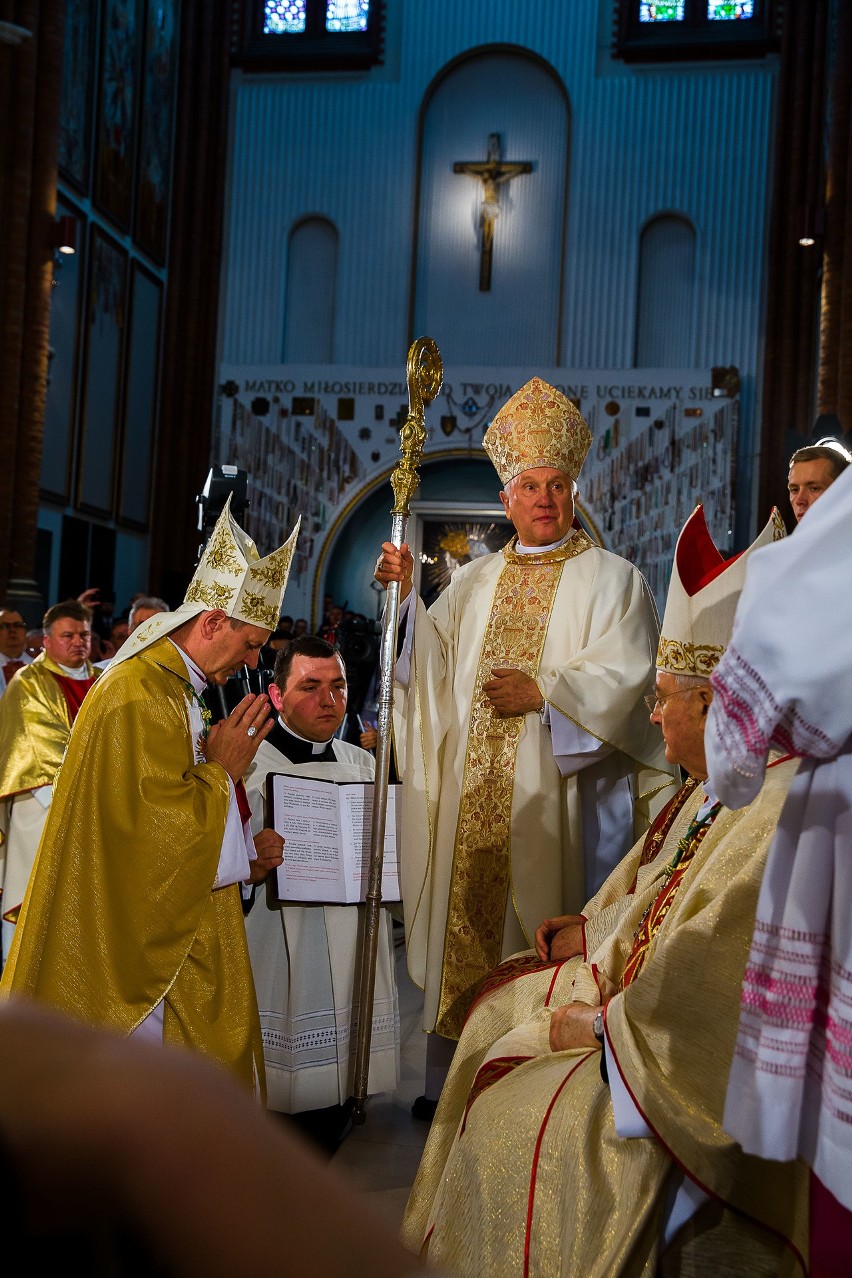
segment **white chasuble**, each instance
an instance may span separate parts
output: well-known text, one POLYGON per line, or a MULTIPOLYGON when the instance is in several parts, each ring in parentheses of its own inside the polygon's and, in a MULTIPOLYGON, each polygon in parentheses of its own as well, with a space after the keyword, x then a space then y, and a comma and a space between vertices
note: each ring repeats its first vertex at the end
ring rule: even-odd
MULTIPOLYGON (((359 905, 275 904, 270 886, 261 888, 245 923, 259 1006, 268 1094, 268 1108, 293 1114, 343 1103, 352 1092, 357 1026, 358 982, 365 910, 359 905)), ((368 1079, 368 1094, 395 1090, 399 1081, 399 1013, 394 967, 392 923, 388 910, 381 910, 368 1079)), ((373 781, 375 761, 366 751, 341 741, 332 742, 337 761, 296 764, 264 740, 246 779, 254 832, 264 827, 266 775, 273 773, 340 782, 373 781)))
POLYGON ((501 958, 531 945, 536 926, 546 917, 578 911, 605 874, 624 855, 673 791, 659 732, 651 724, 641 696, 652 686, 658 630, 653 603, 643 578, 629 563, 595 546, 580 530, 555 549, 521 556, 510 547, 461 567, 428 613, 417 599, 409 687, 396 687, 395 735, 405 788, 400 866, 411 976, 425 991, 424 1028, 457 1038, 476 984, 501 958), (518 668, 535 677, 549 707, 609 748, 604 758, 563 778, 556 760, 550 728, 538 712, 501 719, 493 713, 481 688, 497 668, 518 668), (584 802, 594 804, 628 775, 635 800, 633 818, 622 831, 582 810, 584 802), (607 867, 588 885, 584 865, 607 867), (583 838, 598 830, 599 846, 584 849, 583 838))

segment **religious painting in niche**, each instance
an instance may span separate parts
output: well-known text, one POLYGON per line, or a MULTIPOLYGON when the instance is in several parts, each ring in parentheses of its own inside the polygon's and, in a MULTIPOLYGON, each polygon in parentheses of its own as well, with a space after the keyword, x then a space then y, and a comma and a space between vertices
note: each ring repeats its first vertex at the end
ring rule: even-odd
POLYGON ((71 460, 76 420, 77 380, 79 366, 80 320, 82 282, 85 277, 85 243, 83 215, 70 204, 60 199, 57 204, 56 217, 71 216, 75 218, 77 251, 72 255, 56 255, 50 313, 49 357, 40 484, 43 495, 63 503, 69 501, 71 460))
POLYGON ((138 11, 142 0, 107 0, 104 7, 97 135, 97 168, 95 197, 100 207, 122 227, 128 228, 131 215, 135 141, 135 103, 137 88, 138 38, 139 34, 138 11))
POLYGON ((159 281, 134 262, 132 276, 125 401, 125 422, 119 503, 119 520, 143 531, 148 526, 153 449, 155 439, 158 390, 157 368, 160 338, 162 286, 159 281))
POLYGON ((114 461, 120 426, 120 370, 126 307, 126 255, 122 247, 95 228, 91 237, 89 281, 87 295, 85 374, 77 500, 78 508, 107 516, 112 514, 114 461))
POLYGON ((412 506, 412 529, 411 544, 415 562, 415 586, 427 607, 445 590, 457 568, 476 559, 501 549, 514 536, 514 528, 505 517, 501 506, 489 504, 414 502, 412 506))
POLYGON ((149 0, 146 13, 136 213, 136 240, 161 264, 165 259, 173 132, 177 53, 178 0, 149 0))
POLYGON ((82 191, 89 189, 90 169, 91 120, 96 22, 95 0, 67 0, 66 9, 59 131, 58 163, 62 175, 82 191))

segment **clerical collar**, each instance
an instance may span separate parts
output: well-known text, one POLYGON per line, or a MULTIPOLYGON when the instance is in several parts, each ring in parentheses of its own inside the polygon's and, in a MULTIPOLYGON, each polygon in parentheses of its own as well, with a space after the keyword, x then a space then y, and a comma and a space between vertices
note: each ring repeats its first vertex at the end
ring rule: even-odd
POLYGON ((57 664, 65 676, 75 680, 82 680, 90 678, 87 664, 84 662, 80 667, 72 668, 65 666, 57 662, 57 664))
POLYGON ((574 530, 572 527, 566 536, 550 544, 542 546, 526 546, 520 543, 519 539, 515 541, 514 550, 517 554, 527 555, 528 554, 543 554, 554 550, 560 547, 573 535, 574 530))
POLYGON ((312 755, 320 755, 325 753, 331 744, 333 737, 321 742, 317 742, 302 736, 289 727, 279 715, 277 720, 279 725, 287 734, 305 745, 310 746, 312 755))
POLYGON ((583 553, 595 545, 582 529, 572 528, 565 538, 550 546, 540 547, 526 547, 519 545, 515 537, 503 547, 502 553, 506 563, 523 564, 528 567, 547 565, 560 564, 583 553))
POLYGON ((704 797, 703 801, 696 813, 696 820, 701 820, 718 801, 718 797, 706 779, 702 784, 702 790, 704 797))
POLYGON ((169 641, 180 655, 185 664, 190 684, 197 695, 203 694, 207 686, 207 681, 206 677, 194 661, 188 655, 185 651, 181 648, 169 637, 169 641))

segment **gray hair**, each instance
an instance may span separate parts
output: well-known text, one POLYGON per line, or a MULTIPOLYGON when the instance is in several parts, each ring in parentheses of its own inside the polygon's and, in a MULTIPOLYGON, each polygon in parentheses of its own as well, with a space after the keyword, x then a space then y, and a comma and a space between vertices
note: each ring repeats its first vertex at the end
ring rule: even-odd
POLYGON ((709 676, 703 676, 681 673, 675 673, 661 668, 657 668, 657 674, 665 674, 671 677, 675 682, 678 690, 693 687, 706 686, 709 682, 709 676))
POLYGON ((148 610, 154 612, 170 612, 169 606, 163 599, 152 596, 141 596, 135 600, 130 610, 128 618, 128 623, 131 629, 134 625, 135 617, 139 610, 148 610))

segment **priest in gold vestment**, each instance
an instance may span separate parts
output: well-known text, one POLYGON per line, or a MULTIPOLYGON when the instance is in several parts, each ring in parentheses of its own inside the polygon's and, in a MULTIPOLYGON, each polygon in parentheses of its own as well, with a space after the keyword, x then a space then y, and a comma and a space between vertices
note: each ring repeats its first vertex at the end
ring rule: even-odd
POLYGON ((703 742, 712 670, 728 641, 746 555, 726 566, 710 543, 700 508, 681 533, 659 648, 652 720, 662 726, 668 759, 687 768, 694 780, 661 822, 647 849, 637 845, 622 873, 622 900, 617 881, 606 886, 588 920, 601 924, 607 911, 614 927, 585 930, 597 949, 570 963, 552 963, 538 1012, 508 1031, 495 1015, 496 1039, 484 1048, 484 1011, 515 983, 507 971, 497 995, 485 995, 469 1020, 435 1119, 405 1218, 405 1240, 454 1273, 499 1275, 724 1273, 756 1275, 803 1272, 807 1247, 807 1176, 802 1166, 770 1164, 746 1155, 722 1130, 725 1087, 736 1034, 739 995, 763 864, 797 761, 777 760, 753 805, 739 812, 726 811, 707 788, 703 742))
POLYGON ((91 611, 74 599, 53 605, 43 616, 44 650, 13 677, 0 704, 0 831, 4 837, 0 853, 0 900, 2 904, 2 959, 7 957, 51 801, 53 780, 60 766, 74 721, 83 701, 100 672, 91 664, 91 611))
POLYGON ((227 720, 206 732, 207 712, 200 697, 208 681, 222 683, 241 665, 256 666, 260 648, 276 624, 296 537, 262 560, 225 505, 179 610, 157 614, 132 634, 81 707, 55 784, 54 797, 0 990, 8 995, 23 995, 119 1033, 191 1047, 226 1063, 248 1086, 263 1090, 263 1060, 257 1009, 246 942, 239 884, 261 879, 281 858, 281 836, 265 830, 252 839, 242 776, 271 727, 266 697, 246 697, 227 720))
POLYGON ((641 701, 651 684, 658 629, 653 603, 642 575, 626 561, 598 547, 574 521, 575 483, 592 437, 579 411, 559 392, 536 377, 513 396, 493 420, 483 442, 504 486, 500 497, 518 535, 503 552, 475 559, 455 572, 449 586, 428 612, 410 590, 412 556, 385 543, 375 574, 381 583, 400 579, 405 640, 397 668, 396 742, 404 786, 401 871, 410 973, 425 992, 424 1029, 457 1040, 475 986, 500 959, 530 944, 541 917, 580 908, 647 826, 649 814, 670 795, 671 774, 641 701))

